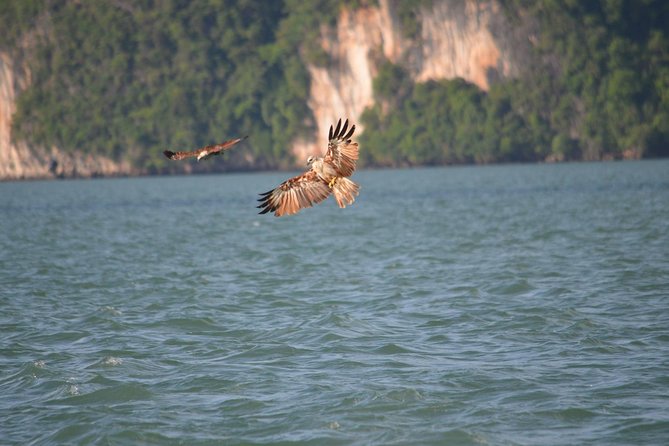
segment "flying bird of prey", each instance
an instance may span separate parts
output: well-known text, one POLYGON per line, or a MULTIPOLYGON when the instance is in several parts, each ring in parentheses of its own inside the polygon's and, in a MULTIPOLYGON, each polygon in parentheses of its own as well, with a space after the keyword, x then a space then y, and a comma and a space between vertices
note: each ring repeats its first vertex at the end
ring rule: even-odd
POLYGON ((163 152, 166 157, 172 160, 180 160, 191 157, 196 157, 198 161, 208 159, 213 156, 218 155, 228 150, 241 141, 247 138, 249 136, 245 136, 241 138, 232 139, 219 144, 210 145, 191 151, 179 151, 175 152, 167 150, 163 152))
POLYGON ((307 165, 310 169, 302 174, 286 180, 274 189, 260 195, 258 208, 262 209, 260 214, 271 212, 276 216, 290 215, 325 200, 331 193, 341 209, 352 204, 359 192, 359 186, 348 178, 354 172, 359 154, 358 144, 350 139, 354 132, 355 124, 348 131, 348 118, 342 127, 340 118, 335 129, 331 125, 329 132, 328 149, 324 157, 316 157, 310 156, 307 161, 307 165))

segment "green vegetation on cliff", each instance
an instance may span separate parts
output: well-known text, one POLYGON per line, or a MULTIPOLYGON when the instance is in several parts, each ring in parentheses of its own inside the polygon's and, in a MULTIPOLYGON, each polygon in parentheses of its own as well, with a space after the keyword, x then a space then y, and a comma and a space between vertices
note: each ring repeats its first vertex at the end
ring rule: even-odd
MULTIPOLYGON (((161 151, 166 148, 182 150, 246 134, 253 136, 245 151, 230 151, 230 166, 257 168, 290 166, 288 149, 294 137, 308 133, 313 124, 307 106, 309 80, 299 49, 306 34, 314 41, 318 28, 316 18, 333 22, 340 7, 354 2, 320 0, 306 3, 294 0, 259 2, 252 0, 161 1, 51 2, 25 0, 20 2, 0 1, 0 28, 8 30, 0 39, 0 47, 28 47, 27 62, 32 74, 32 84, 19 98, 13 123, 16 135, 33 143, 117 157, 125 156, 138 166, 155 172, 180 167, 162 158, 161 151)), ((204 163, 199 168, 217 167, 217 163, 204 163)))
MULTIPOLYGON (((244 134, 252 135, 244 150, 230 152, 225 163, 203 163, 198 169, 288 167, 291 163, 290 144, 297 136, 310 134, 314 124, 307 103, 310 85, 305 63, 328 64, 328 57, 316 43, 320 25, 333 25, 341 7, 353 8, 376 3, 362 0, 272 1, 236 0, 168 1, 47 2, 35 0, 0 1, 0 48, 25 61, 31 70, 31 86, 18 97, 13 135, 35 144, 129 159, 137 167, 157 172, 180 168, 160 157, 162 149, 187 149, 244 134)), ((363 161, 368 165, 402 165, 566 159, 598 159, 602 157, 669 156, 669 3, 661 0, 605 0, 582 2, 575 0, 505 0, 500 2, 509 20, 534 22, 532 63, 519 79, 494 81, 488 93, 459 79, 414 84, 403 67, 385 62, 373 84, 378 103, 363 113, 363 161)), ((412 38, 418 35, 419 25, 407 2, 396 2, 403 32, 412 38)), ((418 8, 439 0, 415 2, 418 8)))
POLYGON ((520 20, 518 14, 521 10, 534 21, 537 30, 535 52, 531 57, 532 62, 521 78, 494 83, 487 94, 459 79, 414 85, 401 67, 388 63, 382 66, 374 84, 377 105, 366 110, 362 118, 366 131, 361 137, 365 160, 370 163, 403 165, 480 162, 596 159, 607 158, 669 156, 669 2, 658 0, 635 1, 611 0, 584 2, 573 0, 510 0, 503 3, 510 20, 520 20))
POLYGON ((361 155, 367 164, 396 165, 410 165, 464 163, 481 163, 507 161, 532 161, 543 159, 541 152, 548 142, 549 129, 540 119, 523 117, 514 107, 512 88, 515 84, 496 85, 487 93, 461 79, 428 82, 413 84, 404 70, 395 64, 387 63, 382 66, 373 86, 379 104, 363 112, 362 121, 366 129, 360 140, 365 149, 361 155))

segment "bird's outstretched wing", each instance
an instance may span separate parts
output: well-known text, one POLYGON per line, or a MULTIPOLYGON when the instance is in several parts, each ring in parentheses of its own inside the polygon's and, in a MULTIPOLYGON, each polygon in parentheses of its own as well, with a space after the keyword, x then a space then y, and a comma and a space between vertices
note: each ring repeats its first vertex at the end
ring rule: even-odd
POLYGON ((257 207, 261 209, 260 214, 264 214, 273 211, 275 216, 292 215, 304 208, 310 207, 324 200, 330 195, 331 191, 326 182, 319 178, 315 171, 311 170, 289 179, 283 182, 276 188, 262 194, 257 207))
POLYGON ((191 157, 196 157, 198 160, 203 159, 207 159, 212 156, 217 155, 231 148, 235 145, 248 137, 249 136, 243 136, 245 137, 228 140, 219 144, 210 145, 191 151, 179 151, 175 152, 167 150, 163 152, 166 157, 172 160, 180 160, 191 157))
POLYGON ((353 134, 355 130, 355 125, 350 126, 352 127, 348 131, 348 118, 342 127, 340 118, 335 129, 330 125, 328 141, 328 149, 325 156, 324 161, 332 166, 340 176, 347 177, 351 176, 356 167, 356 163, 358 159, 359 153, 358 143, 352 142, 350 138, 353 134))

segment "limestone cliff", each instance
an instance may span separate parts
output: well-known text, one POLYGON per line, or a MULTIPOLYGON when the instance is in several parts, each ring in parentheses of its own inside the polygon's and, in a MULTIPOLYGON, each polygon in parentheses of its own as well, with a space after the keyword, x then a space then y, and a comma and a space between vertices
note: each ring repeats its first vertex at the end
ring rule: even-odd
POLYGON ((374 103, 372 84, 380 61, 384 58, 405 67, 416 82, 437 79, 463 78, 487 91, 491 80, 518 75, 517 57, 522 47, 513 38, 518 33, 506 21, 496 1, 469 0, 463 1, 435 0, 430 7, 422 9, 417 17, 421 30, 419 38, 411 39, 404 35, 390 0, 379 0, 379 7, 368 7, 355 10, 342 10, 334 29, 322 28, 321 45, 332 62, 326 67, 308 66, 311 81, 309 106, 316 120, 317 131, 312 140, 296 142, 293 152, 299 162, 310 154, 322 152, 329 126, 340 117, 349 117, 359 126, 359 117, 363 110, 374 103))
MULTIPOLYGON (((308 154, 323 153, 328 127, 340 117, 352 119, 358 127, 358 135, 362 130, 359 118, 364 109, 374 103, 372 83, 384 59, 403 66, 415 81, 461 77, 485 90, 494 80, 517 76, 519 68, 518 57, 531 35, 507 23, 496 0, 435 0, 418 12, 416 18, 420 26, 420 34, 412 39, 403 33, 393 0, 379 0, 377 5, 341 11, 334 27, 322 27, 320 44, 331 62, 325 66, 308 65, 307 69, 310 76, 310 97, 308 104, 316 121, 316 130, 311 137, 294 142, 292 149, 298 164, 302 166, 308 154)), ((29 146, 12 137, 12 116, 16 109, 16 98, 30 83, 30 71, 0 50, 0 179, 39 178, 136 174, 128 163, 119 163, 104 157, 71 152, 62 148, 29 146)))
POLYGON ((55 146, 48 149, 41 147, 29 147, 25 142, 12 140, 12 116, 16 110, 16 99, 19 93, 28 86, 30 81, 30 72, 23 67, 16 67, 10 56, 0 51, 0 180, 29 179, 45 178, 105 176, 124 175, 134 173, 128 163, 118 163, 108 158, 79 153, 67 153, 55 146))

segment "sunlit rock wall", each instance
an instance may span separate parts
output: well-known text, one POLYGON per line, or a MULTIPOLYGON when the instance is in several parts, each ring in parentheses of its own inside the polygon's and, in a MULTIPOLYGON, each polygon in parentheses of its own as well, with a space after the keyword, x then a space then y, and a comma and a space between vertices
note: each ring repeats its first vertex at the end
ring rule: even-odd
POLYGON ((310 141, 301 140, 294 145, 294 152, 299 163, 310 154, 323 153, 329 126, 340 117, 349 117, 360 127, 359 118, 364 109, 374 103, 372 82, 377 73, 378 65, 385 59, 405 67, 415 81, 462 78, 487 91, 492 80, 516 76, 518 69, 514 54, 518 49, 513 41, 515 32, 505 19, 496 1, 458 0, 435 0, 431 7, 422 10, 418 17, 421 27, 420 37, 412 40, 404 35, 392 5, 388 0, 379 0, 379 6, 342 11, 334 29, 323 29, 321 33, 321 45, 332 61, 327 67, 308 66, 311 81, 309 106, 316 120, 317 132, 310 141))

